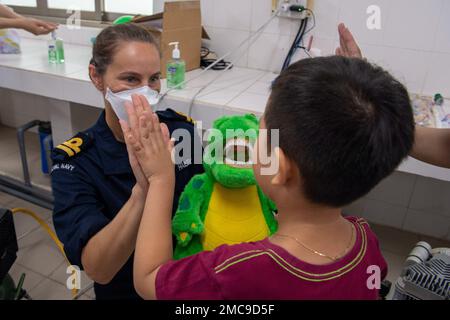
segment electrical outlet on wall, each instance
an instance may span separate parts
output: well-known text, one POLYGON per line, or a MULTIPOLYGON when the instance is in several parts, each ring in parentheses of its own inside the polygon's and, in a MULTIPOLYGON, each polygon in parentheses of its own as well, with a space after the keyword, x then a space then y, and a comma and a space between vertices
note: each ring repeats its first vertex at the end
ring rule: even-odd
POLYGON ((308 16, 308 12, 299 12, 291 11, 290 8, 293 5, 297 5, 302 6, 306 8, 313 9, 311 8, 313 0, 273 0, 272 3, 272 10, 274 13, 277 9, 279 10, 279 14, 277 14, 281 17, 293 19, 304 19, 308 16))

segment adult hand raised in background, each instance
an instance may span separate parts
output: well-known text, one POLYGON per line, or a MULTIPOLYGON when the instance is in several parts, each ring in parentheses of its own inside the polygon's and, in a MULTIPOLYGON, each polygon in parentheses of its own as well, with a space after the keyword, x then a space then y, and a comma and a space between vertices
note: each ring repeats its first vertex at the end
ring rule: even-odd
POLYGON ((361 50, 349 29, 342 22, 338 27, 340 46, 336 50, 336 55, 353 58, 363 58, 361 50))

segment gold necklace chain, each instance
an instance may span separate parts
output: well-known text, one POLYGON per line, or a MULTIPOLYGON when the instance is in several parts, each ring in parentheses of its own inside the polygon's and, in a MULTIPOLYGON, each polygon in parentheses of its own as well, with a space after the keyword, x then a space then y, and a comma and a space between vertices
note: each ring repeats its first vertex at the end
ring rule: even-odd
POLYGON ((336 261, 345 255, 349 249, 353 242, 354 232, 354 228, 352 224, 351 229, 352 231, 349 243, 345 249, 341 254, 334 257, 332 257, 323 253, 317 251, 307 246, 296 238, 297 237, 287 235, 279 234, 274 234, 274 236, 289 238, 293 240, 299 244, 301 246, 315 254, 325 258, 327 258, 333 261, 336 261))

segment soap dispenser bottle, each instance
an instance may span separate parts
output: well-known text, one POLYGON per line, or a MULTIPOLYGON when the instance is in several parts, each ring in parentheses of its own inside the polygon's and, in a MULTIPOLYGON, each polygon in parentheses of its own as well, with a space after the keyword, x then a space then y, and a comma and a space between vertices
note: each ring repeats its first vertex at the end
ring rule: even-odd
POLYGON ((179 49, 179 42, 173 42, 168 44, 171 46, 175 46, 175 47, 172 53, 172 60, 168 61, 167 66, 167 84, 168 88, 183 89, 184 85, 185 78, 186 66, 185 61, 181 59, 181 53, 179 49))

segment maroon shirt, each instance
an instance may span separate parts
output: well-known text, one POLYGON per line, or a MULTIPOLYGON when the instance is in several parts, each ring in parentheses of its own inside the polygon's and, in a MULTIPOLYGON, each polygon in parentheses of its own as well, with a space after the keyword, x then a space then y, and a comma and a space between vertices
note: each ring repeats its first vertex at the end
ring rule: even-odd
POLYGON ((284 249, 272 243, 267 239, 261 241, 230 246, 224 245, 211 252, 205 252, 177 261, 173 261, 161 267, 156 277, 156 294, 158 299, 171 300, 194 300, 198 299, 207 300, 255 300, 340 299, 352 300, 357 299, 378 299, 378 289, 369 289, 367 283, 373 272, 370 266, 379 266, 381 281, 385 278, 387 271, 387 265, 381 254, 376 236, 371 230, 367 222, 360 218, 346 218, 354 224, 357 236, 355 245, 347 255, 338 261, 327 265, 312 265, 299 260, 284 249))

